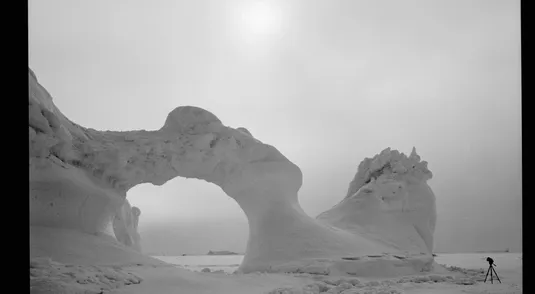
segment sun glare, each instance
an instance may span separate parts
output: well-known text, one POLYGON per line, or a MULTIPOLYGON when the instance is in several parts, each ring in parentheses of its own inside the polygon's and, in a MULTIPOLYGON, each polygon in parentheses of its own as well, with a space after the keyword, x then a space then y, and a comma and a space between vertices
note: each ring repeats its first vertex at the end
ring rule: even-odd
POLYGON ((242 17, 241 18, 244 31, 253 35, 269 35, 277 33, 281 30, 282 22, 282 17, 280 9, 279 9, 272 4, 266 1, 260 1, 254 3, 248 7, 246 7, 242 13, 242 17))

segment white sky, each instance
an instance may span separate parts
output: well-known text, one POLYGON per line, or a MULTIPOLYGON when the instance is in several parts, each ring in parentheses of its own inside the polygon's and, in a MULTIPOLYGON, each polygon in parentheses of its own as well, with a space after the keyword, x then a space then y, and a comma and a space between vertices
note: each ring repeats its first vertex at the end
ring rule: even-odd
MULTIPOLYGON (((408 153, 414 145, 435 176, 429 183, 437 197, 438 221, 436 237, 436 251, 462 251, 492 249, 521 250, 520 10, 518 1, 507 0, 337 1, 302 0, 258 1, 218 0, 177 1, 29 0, 29 22, 30 66, 63 113, 78 124, 101 130, 160 129, 169 111, 181 105, 199 106, 216 114, 227 126, 248 128, 256 138, 276 147, 303 170, 304 182, 299 198, 304 210, 314 216, 338 203, 344 196, 360 161, 390 147, 408 153)), ((184 251, 216 249, 210 243, 218 242, 223 249, 243 250, 247 236, 246 226, 233 225, 246 219, 238 205, 216 186, 198 180, 174 179, 163 186, 141 185, 127 192, 129 201, 142 210, 140 226, 153 240, 173 238, 156 230, 168 231, 177 226, 195 231, 198 236, 173 241, 184 251)), ((150 243, 149 250, 167 247, 150 243)))

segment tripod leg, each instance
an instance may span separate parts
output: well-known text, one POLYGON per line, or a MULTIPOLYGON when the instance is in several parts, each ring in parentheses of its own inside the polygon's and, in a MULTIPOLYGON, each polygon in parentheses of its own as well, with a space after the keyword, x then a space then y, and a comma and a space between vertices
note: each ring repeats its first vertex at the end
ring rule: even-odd
POLYGON ((491 284, 493 284, 493 268, 491 265, 490 272, 491 280, 491 284))
POLYGON ((496 277, 501 284, 501 281, 497 273, 493 267, 494 275, 495 273, 496 277))
POLYGON ((486 274, 484 281, 485 284, 487 279, 487 278, 491 269, 490 266, 486 274))

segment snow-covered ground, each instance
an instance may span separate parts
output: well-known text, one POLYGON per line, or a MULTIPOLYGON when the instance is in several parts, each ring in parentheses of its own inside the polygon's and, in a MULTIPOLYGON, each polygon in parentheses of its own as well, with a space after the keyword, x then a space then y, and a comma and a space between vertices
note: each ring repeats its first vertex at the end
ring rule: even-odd
POLYGON ((192 255, 188 256, 152 256, 154 257, 168 263, 176 265, 182 268, 188 269, 194 271, 200 271, 205 268, 209 268, 211 271, 215 271, 222 270, 227 273, 231 273, 236 270, 243 259, 243 255, 228 255, 224 256, 204 255, 192 255))
POLYGON ((498 254, 494 253, 456 254, 439 254, 436 258, 438 263, 470 269, 473 271, 459 269, 440 275, 432 275, 426 274, 392 278, 370 277, 345 277, 302 274, 265 273, 229 274, 241 260, 242 256, 170 256, 154 258, 140 254, 108 239, 104 236, 98 237, 66 229, 59 229, 40 227, 30 227, 30 259, 31 293, 62 293, 169 294, 201 294, 220 293, 224 294, 303 293, 409 293, 413 294, 433 293, 442 294, 465 293, 500 293, 515 294, 522 293, 522 254, 516 253, 498 254), (487 265, 484 259, 487 255, 492 257, 497 265, 496 270, 503 283, 482 283, 487 265), (330 292, 302 291, 308 287, 314 288, 319 285, 323 291, 330 287, 330 292), (197 272, 206 267, 214 271, 223 270, 223 272, 197 272), (294 289, 285 292, 280 289, 294 289))
POLYGON ((435 260, 440 264, 444 264, 450 266, 456 266, 471 269, 479 269, 481 268, 488 269, 488 264, 485 258, 490 257, 493 259, 496 266, 495 268, 498 273, 502 270, 516 270, 522 267, 522 253, 445 253, 436 255, 435 260))
MULTIPOLYGON (((419 278, 378 280, 362 278, 358 278, 362 284, 367 286, 333 293, 412 293, 416 294, 431 293, 443 294, 462 293, 494 293, 513 294, 522 293, 522 253, 444 253, 437 256, 436 261, 441 264, 453 267, 483 271, 479 279, 485 274, 489 264, 485 260, 488 255, 495 260, 496 270, 502 282, 501 284, 495 280, 492 285, 489 278, 486 283, 479 281, 471 285, 460 285, 454 281, 435 282, 419 278)), ((210 256, 200 255, 198 256, 154 256, 164 261, 192 271, 200 271, 204 268, 209 268, 212 273, 201 273, 205 278, 198 282, 205 281, 206 286, 200 287, 192 293, 211 293, 208 289, 212 283, 219 283, 221 288, 217 293, 252 293, 316 293, 314 292, 282 292, 272 292, 266 291, 270 283, 279 289, 287 288, 303 289, 301 285, 310 285, 310 277, 280 274, 263 274, 231 275, 213 271, 222 271, 229 273, 235 270, 242 259, 242 255, 228 256, 210 256)), ((176 285, 176 289, 180 288, 179 283, 171 281, 170 273, 161 275, 158 279, 166 282, 159 285, 159 293, 171 293, 172 283, 176 285)), ((135 286, 123 288, 122 293, 138 293, 144 283, 135 286)), ((187 291, 175 293, 189 293, 187 291)))
MULTIPOLYGON (((434 259, 440 264, 450 266, 455 266, 470 269, 488 269, 488 264, 485 259, 490 256, 494 259, 496 266, 496 270, 499 275, 501 271, 520 271, 519 276, 521 279, 522 257, 522 253, 446 253, 438 254, 434 259)), ((188 256, 152 256, 168 263, 180 266, 180 267, 194 271, 200 271, 205 268, 209 268, 212 271, 224 270, 224 272, 231 273, 237 269, 243 258, 243 255, 212 256, 204 255, 192 255, 188 256)))
MULTIPOLYGON (((472 285, 459 285, 451 282, 439 283, 410 280, 406 282, 396 284, 390 287, 389 293, 436 293, 440 294, 459 293, 505 293, 509 294, 516 293, 522 293, 522 253, 443 253, 436 256, 436 262, 451 268, 456 267, 472 270, 477 270, 481 273, 480 278, 487 272, 488 266, 486 258, 490 256, 494 259, 496 265, 495 269, 501 280, 501 284, 494 278, 494 283, 490 283, 490 275, 486 283, 480 281, 472 285)), ((242 255, 218 256, 196 255, 198 256, 155 256, 153 257, 189 270, 199 272, 207 268, 212 272, 204 275, 215 277, 222 277, 227 276, 236 282, 248 284, 256 284, 256 287, 249 288, 252 293, 268 293, 260 291, 260 281, 266 282, 271 281, 275 284, 280 283, 289 285, 297 281, 284 280, 284 275, 255 274, 249 275, 225 275, 220 272, 231 273, 236 270, 243 257, 242 255)), ((382 284, 365 289, 350 291, 346 293, 381 293, 382 284)), ((358 278, 364 284, 371 284, 373 280, 358 278)), ((379 280, 379 283, 389 284, 390 280, 379 280)), ((228 281, 222 284, 228 286, 228 281)), ((281 291, 272 293, 285 293, 281 291)), ((286 274, 286 278, 291 276, 286 274)))

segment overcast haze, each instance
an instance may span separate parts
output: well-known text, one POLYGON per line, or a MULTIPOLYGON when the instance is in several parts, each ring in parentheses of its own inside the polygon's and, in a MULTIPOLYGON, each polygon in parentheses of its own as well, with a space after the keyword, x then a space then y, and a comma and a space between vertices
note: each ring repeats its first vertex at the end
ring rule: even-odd
MULTIPOLYGON (((521 211, 520 14, 519 1, 451 1, 311 1, 133 1, 29 0, 29 65, 65 115, 78 124, 100 130, 160 129, 170 111, 183 104, 202 107, 217 115, 226 126, 247 128, 258 139, 275 147, 301 168, 305 180, 298 197, 305 211, 313 217, 338 203, 344 196, 361 160, 389 147, 409 154, 414 145, 435 176, 429 182, 437 198, 438 221, 435 236, 435 251, 462 252, 478 250, 521 250, 521 211)), ((243 251, 248 234, 245 216, 237 204, 218 187, 199 180, 175 179, 160 187, 148 184, 137 186, 128 192, 129 202, 141 209, 140 230, 146 251, 173 254, 205 252, 209 249, 243 251)))

